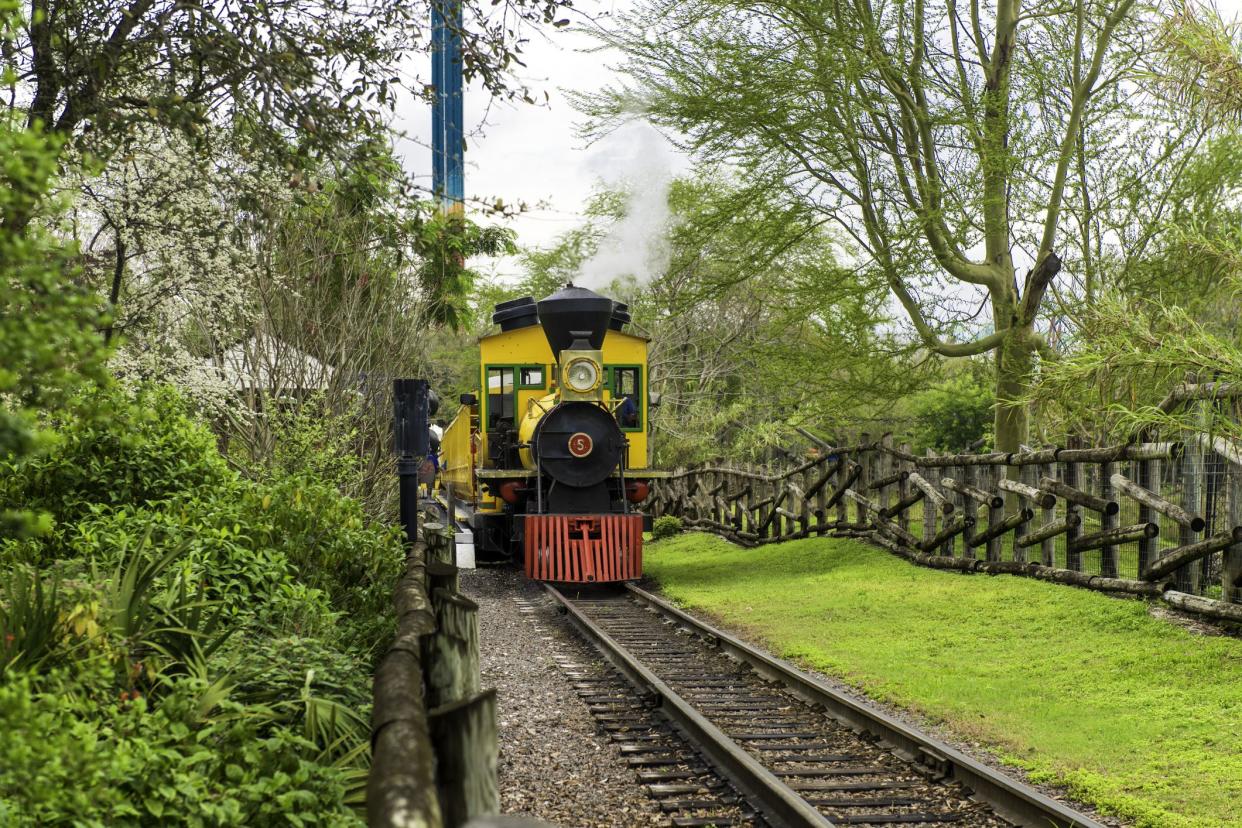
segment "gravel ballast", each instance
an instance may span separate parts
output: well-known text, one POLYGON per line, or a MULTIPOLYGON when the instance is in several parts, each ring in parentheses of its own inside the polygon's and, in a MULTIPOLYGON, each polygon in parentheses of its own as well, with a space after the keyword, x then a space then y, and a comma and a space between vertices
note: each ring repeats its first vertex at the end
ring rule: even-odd
POLYGON ((553 608, 542 589, 511 569, 482 568, 460 572, 461 592, 478 603, 483 686, 497 689, 500 748, 499 781, 502 813, 534 817, 566 828, 665 825, 665 819, 621 758, 616 746, 597 730, 596 724, 553 658, 569 656, 585 663, 599 660, 553 608))

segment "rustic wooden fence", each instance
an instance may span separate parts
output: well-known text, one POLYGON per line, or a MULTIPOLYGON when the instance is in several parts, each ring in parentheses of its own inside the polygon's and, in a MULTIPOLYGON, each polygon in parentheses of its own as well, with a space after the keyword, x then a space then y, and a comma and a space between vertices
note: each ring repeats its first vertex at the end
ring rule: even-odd
POLYGON ((367 790, 367 815, 370 828, 437 828, 464 825, 473 818, 498 812, 496 698, 494 690, 481 690, 477 605, 459 593, 457 570, 452 563, 452 534, 436 523, 424 523, 419 539, 409 547, 405 571, 396 588, 394 600, 398 625, 396 636, 375 674, 372 731, 372 763, 367 790))
POLYGON ((1183 442, 1144 443, 1097 448, 1048 448, 1009 453, 916 456, 886 435, 877 440, 861 434, 850 446, 812 445, 801 464, 784 468, 714 464, 679 470, 654 486, 649 505, 654 516, 675 515, 688 525, 716 532, 742 545, 751 546, 816 535, 852 536, 868 540, 914 562, 938 568, 1024 575, 1096 589, 1157 597, 1179 608, 1230 621, 1242 621, 1242 449, 1219 438, 1196 437, 1183 442))

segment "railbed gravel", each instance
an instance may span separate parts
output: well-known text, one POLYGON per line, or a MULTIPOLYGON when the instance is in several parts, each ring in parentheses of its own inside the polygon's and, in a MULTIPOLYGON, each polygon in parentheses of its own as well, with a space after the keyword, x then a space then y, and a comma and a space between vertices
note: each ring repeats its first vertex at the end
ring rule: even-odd
POLYGON ((499 781, 502 813, 536 818, 567 828, 623 828, 667 825, 667 821, 621 757, 617 746, 603 734, 553 658, 570 656, 585 664, 599 662, 598 656, 584 644, 544 598, 543 589, 509 568, 481 568, 460 572, 460 591, 479 604, 482 686, 497 689, 500 750, 499 781))

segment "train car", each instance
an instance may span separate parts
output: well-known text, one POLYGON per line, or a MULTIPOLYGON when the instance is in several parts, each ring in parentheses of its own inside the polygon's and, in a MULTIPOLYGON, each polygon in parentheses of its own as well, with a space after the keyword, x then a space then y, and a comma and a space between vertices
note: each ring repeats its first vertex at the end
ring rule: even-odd
POLYGON ((586 289, 569 285, 536 303, 530 296, 496 305, 493 319, 500 331, 479 338, 479 395, 463 395, 462 406, 441 437, 438 498, 447 508, 457 529, 470 533, 478 560, 517 560, 530 578, 554 582, 600 583, 635 579, 641 575, 643 533, 650 521, 639 509, 657 472, 649 467, 648 339, 625 331, 630 319, 627 306, 586 289))

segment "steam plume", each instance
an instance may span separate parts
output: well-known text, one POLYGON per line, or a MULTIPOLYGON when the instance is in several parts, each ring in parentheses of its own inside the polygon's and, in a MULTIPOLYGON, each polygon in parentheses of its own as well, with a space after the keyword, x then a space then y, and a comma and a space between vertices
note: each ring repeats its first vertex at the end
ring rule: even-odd
POLYGON ((666 235, 669 217, 668 195, 673 173, 674 150, 667 140, 647 121, 632 121, 615 131, 604 141, 590 165, 608 187, 625 189, 626 202, 623 216, 600 242, 595 254, 582 264, 576 284, 593 289, 603 289, 619 279, 634 287, 645 285, 665 271, 671 258, 666 235))

